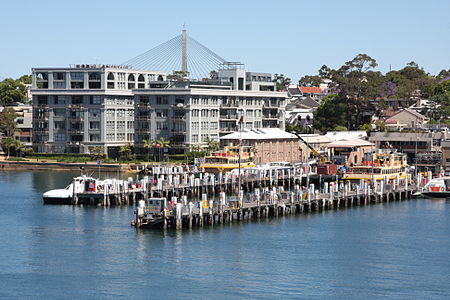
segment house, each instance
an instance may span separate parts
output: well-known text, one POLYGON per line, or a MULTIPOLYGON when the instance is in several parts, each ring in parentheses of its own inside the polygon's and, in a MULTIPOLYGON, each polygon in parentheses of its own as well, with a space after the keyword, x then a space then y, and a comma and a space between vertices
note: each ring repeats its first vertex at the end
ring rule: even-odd
POLYGON ((423 115, 412 109, 406 108, 396 113, 392 116, 386 119, 385 122, 386 126, 390 128, 400 129, 407 128, 421 128, 430 119, 423 115))

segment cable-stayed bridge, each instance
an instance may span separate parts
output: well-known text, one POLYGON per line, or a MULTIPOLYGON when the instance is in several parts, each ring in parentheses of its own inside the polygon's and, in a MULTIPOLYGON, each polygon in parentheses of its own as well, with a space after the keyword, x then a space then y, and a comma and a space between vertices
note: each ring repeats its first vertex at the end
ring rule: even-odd
POLYGON ((211 71, 219 69, 220 65, 226 62, 226 60, 193 38, 187 35, 187 31, 183 29, 182 34, 179 35, 141 54, 123 63, 123 65, 127 65, 134 69, 163 71, 170 75, 174 71, 188 72, 189 78, 196 79, 209 78, 211 71))

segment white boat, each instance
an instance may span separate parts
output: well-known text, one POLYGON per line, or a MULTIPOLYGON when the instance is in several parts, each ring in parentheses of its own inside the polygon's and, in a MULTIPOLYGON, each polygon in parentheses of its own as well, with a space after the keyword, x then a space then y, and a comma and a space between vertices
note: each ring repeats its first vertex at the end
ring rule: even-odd
POLYGON ((428 198, 434 198, 441 199, 450 198, 450 177, 439 177, 441 178, 437 178, 431 179, 424 187, 424 191, 423 189, 422 195, 428 198))
POLYGON ((45 204, 71 204, 74 192, 77 193, 81 193, 87 190, 91 190, 94 191, 96 186, 97 180, 94 178, 86 176, 81 176, 74 178, 73 182, 63 189, 57 189, 48 191, 43 194, 43 200, 45 204))

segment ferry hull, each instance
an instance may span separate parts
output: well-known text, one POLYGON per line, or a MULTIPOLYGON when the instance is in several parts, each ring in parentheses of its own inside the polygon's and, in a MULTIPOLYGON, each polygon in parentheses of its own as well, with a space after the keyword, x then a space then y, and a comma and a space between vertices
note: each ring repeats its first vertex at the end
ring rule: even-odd
POLYGON ((43 197, 43 200, 44 204, 57 205, 68 205, 72 204, 72 197, 65 198, 49 197, 43 197))
POLYGON ((450 192, 422 192, 422 195, 428 198, 437 199, 443 199, 450 198, 450 192))

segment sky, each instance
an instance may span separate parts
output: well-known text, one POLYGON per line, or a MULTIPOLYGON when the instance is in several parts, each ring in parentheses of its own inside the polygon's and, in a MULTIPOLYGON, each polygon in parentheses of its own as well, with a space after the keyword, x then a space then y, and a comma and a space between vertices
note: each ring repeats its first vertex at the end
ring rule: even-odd
POLYGON ((377 60, 377 70, 383 73, 402 68, 409 62, 414 61, 431 74, 436 74, 443 69, 450 69, 450 0, 407 1, 401 0, 373 0, 309 1, 299 0, 267 1, 263 0, 191 1, 184 0, 154 1, 79 0, 75 1, 32 0, 4 1, 0 11, 0 80, 8 77, 17 78, 25 74, 31 74, 32 67, 66 67, 72 64, 101 63, 106 64, 120 64, 180 34, 184 23, 189 35, 229 61, 239 61, 245 64, 248 71, 259 72, 283 73, 295 82, 305 75, 315 75, 323 64, 336 69, 362 52, 377 60))

